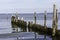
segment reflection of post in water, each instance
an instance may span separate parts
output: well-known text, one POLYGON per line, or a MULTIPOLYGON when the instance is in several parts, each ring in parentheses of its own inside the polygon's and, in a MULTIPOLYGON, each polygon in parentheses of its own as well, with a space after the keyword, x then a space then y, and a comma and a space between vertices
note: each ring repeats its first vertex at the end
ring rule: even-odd
POLYGON ((44 36, 44 40, 46 39, 46 16, 47 14, 45 10, 44 17, 44 31, 45 29, 44 33, 45 35, 44 36))

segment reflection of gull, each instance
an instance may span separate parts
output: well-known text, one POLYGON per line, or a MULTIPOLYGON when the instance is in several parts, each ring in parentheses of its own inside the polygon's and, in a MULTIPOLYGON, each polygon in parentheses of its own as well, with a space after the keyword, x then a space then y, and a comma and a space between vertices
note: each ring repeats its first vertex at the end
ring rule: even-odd
POLYGON ((23 17, 20 19, 23 20, 23 17))

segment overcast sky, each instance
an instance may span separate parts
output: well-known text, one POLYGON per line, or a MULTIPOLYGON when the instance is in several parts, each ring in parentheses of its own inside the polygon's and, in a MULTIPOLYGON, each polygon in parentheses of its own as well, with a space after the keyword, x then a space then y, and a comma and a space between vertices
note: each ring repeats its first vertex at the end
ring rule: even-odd
POLYGON ((57 7, 60 12, 60 0, 0 0, 0 13, 16 13, 14 12, 23 13, 33 13, 35 11, 40 13, 45 11, 43 10, 46 10, 48 12, 52 12, 53 10, 52 11, 53 7, 53 4, 56 4, 57 7))

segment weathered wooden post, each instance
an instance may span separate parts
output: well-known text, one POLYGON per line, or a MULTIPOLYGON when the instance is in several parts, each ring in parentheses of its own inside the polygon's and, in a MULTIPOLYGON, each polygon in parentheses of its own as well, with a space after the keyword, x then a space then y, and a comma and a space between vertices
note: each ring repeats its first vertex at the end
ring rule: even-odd
POLYGON ((36 24, 36 12, 34 12, 34 24, 36 24))
MULTIPOLYGON (((18 21, 18 13, 16 11, 16 24, 18 21)), ((18 26, 16 29, 17 33, 18 31, 18 26)))
POLYGON ((18 13, 16 11, 16 19, 18 19, 18 13))
POLYGON ((44 29, 46 29, 46 16, 47 14, 45 10, 44 17, 44 29))
POLYGON ((56 5, 54 3, 53 8, 53 19, 52 30, 52 36, 55 36, 56 32, 56 5))
POLYGON ((58 9, 56 9, 56 31, 58 28, 58 9))
MULTIPOLYGON (((18 15, 16 11, 16 24, 18 21, 18 15)), ((18 31, 18 26, 16 29, 17 33, 18 31)), ((17 39, 18 40, 18 36, 17 39)))
POLYGON ((11 19, 11 23, 12 29, 13 31, 11 32, 15 32, 15 24, 14 26, 15 22, 15 16, 12 16, 11 19))
POLYGON ((46 16, 47 14, 45 10, 44 17, 44 26, 45 34, 44 32, 45 36, 44 34, 44 39, 46 39, 46 28, 47 30, 46 23, 46 16))
MULTIPOLYGON (((34 23, 36 27, 36 12, 34 12, 34 23)), ((35 40, 36 40, 36 31, 35 33, 35 40)))
POLYGON ((30 22, 28 22, 28 30, 30 33, 30 22))

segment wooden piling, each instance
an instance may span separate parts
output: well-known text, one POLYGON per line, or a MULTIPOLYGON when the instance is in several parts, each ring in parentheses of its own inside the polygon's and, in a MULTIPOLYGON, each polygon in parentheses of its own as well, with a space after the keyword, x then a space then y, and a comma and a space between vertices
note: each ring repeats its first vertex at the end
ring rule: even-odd
POLYGON ((16 16, 16 19, 18 19, 18 13, 16 11, 16 15, 15 13, 16 16))
POLYGON ((54 3, 53 8, 53 22, 52 27, 53 33, 52 31, 52 36, 55 36, 56 32, 56 5, 54 3))
POLYGON ((29 21, 28 24, 28 31, 30 32, 32 30, 30 30, 32 26, 32 23, 34 23, 29 21))
POLYGON ((44 27, 46 30, 46 16, 47 14, 45 10, 44 17, 44 27))
POLYGON ((56 31, 58 28, 58 9, 56 9, 56 31))
MULTIPOLYGON (((34 23, 36 27, 36 12, 34 12, 34 23)), ((35 40, 36 40, 36 32, 34 33, 35 35, 35 40)))
POLYGON ((34 12, 34 24, 36 24, 36 12, 34 12))
POLYGON ((44 40, 46 37, 46 33, 47 29, 46 24, 46 16, 47 14, 45 10, 44 17, 44 26, 45 34, 44 32, 45 36, 44 34, 44 40))

